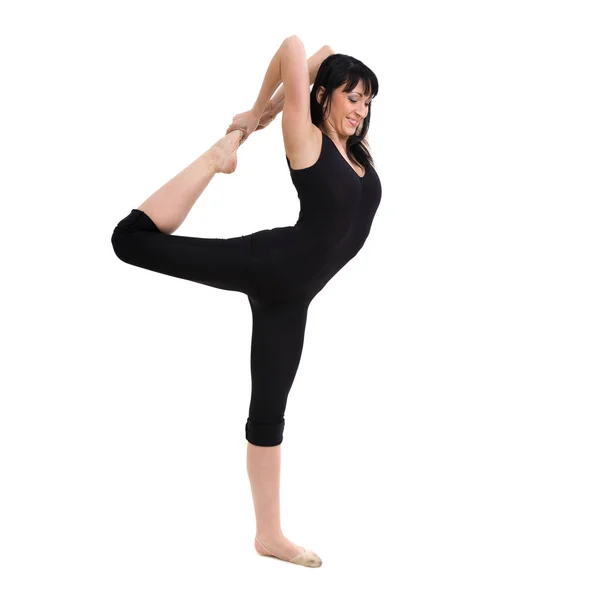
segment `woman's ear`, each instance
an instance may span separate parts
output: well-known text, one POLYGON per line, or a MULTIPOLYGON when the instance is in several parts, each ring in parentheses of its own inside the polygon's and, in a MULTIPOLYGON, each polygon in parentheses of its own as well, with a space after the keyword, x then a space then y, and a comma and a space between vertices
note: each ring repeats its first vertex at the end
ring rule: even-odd
POLYGON ((322 102, 322 99, 325 92, 325 88, 322 86, 320 86, 316 94, 316 98, 319 104, 323 103, 322 102))

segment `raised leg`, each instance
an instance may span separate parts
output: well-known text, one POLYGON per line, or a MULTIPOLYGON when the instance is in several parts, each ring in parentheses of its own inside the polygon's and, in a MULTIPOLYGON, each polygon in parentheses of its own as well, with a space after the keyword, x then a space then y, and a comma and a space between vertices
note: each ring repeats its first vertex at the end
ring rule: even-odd
POLYGON ((171 234, 179 228, 189 213, 195 202, 205 189, 216 173, 222 172, 228 174, 234 172, 237 163, 236 152, 239 146, 239 141, 243 133, 239 130, 235 130, 223 137, 204 153, 155 192, 138 207, 151 218, 161 232, 171 234))
POLYGON ((167 275, 222 289, 248 293, 253 289, 255 277, 258 267, 253 257, 251 236, 240 236, 232 238, 200 238, 167 234, 160 231, 151 218, 144 212, 138 209, 133 209, 128 216, 121 220, 114 229, 111 240, 115 254, 124 262, 135 266, 167 275))

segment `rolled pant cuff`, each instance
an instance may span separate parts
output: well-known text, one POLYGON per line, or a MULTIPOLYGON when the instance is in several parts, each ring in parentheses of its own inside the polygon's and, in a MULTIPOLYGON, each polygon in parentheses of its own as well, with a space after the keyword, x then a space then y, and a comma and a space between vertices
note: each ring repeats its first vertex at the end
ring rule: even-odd
POLYGON ((246 439, 254 445, 261 446, 276 446, 281 444, 283 439, 283 432, 285 424, 285 418, 279 423, 259 423, 251 421, 249 417, 246 424, 246 439))
POLYGON ((132 209, 129 215, 120 221, 117 225, 114 230, 115 233, 126 233, 134 231, 145 231, 160 232, 160 231, 152 219, 144 212, 138 209, 132 209))

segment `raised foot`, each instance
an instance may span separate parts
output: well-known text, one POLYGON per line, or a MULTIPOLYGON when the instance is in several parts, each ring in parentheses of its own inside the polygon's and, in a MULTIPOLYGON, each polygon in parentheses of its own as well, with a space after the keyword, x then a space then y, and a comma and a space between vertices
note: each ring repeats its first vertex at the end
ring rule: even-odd
POLYGON ((242 130, 234 130, 226 135, 215 143, 210 149, 214 162, 216 173, 232 174, 235 170, 237 165, 237 151, 240 145, 240 140, 243 135, 242 130))
POLYGON ((294 544, 284 536, 272 539, 264 539, 257 536, 254 543, 256 551, 263 556, 271 556, 278 559, 309 567, 320 567, 322 563, 321 559, 312 550, 301 547, 294 544))

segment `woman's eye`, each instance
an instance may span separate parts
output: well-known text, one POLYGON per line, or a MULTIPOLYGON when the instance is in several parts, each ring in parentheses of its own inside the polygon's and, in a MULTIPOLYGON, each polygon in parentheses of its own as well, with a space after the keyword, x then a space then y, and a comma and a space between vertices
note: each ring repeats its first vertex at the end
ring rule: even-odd
MULTIPOLYGON (((358 100, 351 99, 349 100, 353 103, 356 103, 357 101, 358 100)), ((370 103, 367 103, 366 106, 370 106, 370 103)))

